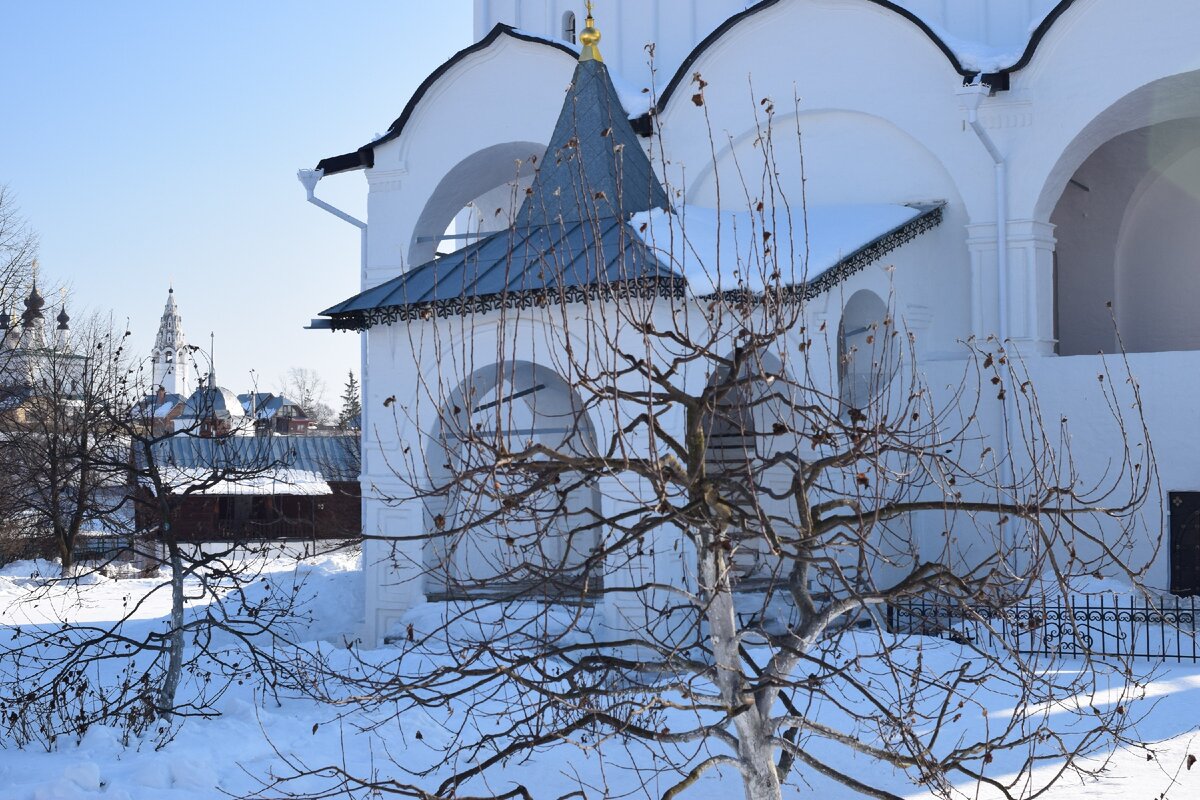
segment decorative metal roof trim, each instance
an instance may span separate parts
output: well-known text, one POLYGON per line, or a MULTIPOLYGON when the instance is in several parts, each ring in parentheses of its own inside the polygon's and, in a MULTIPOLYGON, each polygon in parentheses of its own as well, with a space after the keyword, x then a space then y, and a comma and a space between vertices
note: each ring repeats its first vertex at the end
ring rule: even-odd
MULTIPOLYGON (((926 208, 915 218, 868 243, 823 272, 811 281, 780 287, 769 292, 784 300, 805 301, 818 297, 917 237, 941 224, 944 217, 945 202, 940 202, 926 208)), ((749 301, 763 296, 764 292, 737 289, 717 292, 703 297, 707 300, 719 299, 735 302, 749 301)))
POLYGON ((501 294, 461 297, 407 305, 393 305, 333 318, 333 330, 362 331, 375 326, 418 320, 423 321, 485 313, 498 310, 542 308, 570 303, 661 297, 681 299, 687 295, 687 282, 681 277, 659 277, 658 276, 579 286, 506 292, 501 294))
MULTIPOLYGON (((491 312, 504 309, 526 309, 573 303, 659 297, 681 299, 686 297, 688 284, 684 278, 656 276, 613 282, 452 298, 420 303, 391 305, 332 317, 332 329, 346 331, 363 331, 375 326, 411 321, 424 321, 491 312)), ((915 218, 868 243, 810 281, 780 288, 776 294, 789 301, 806 301, 817 297, 943 222, 945 203, 941 202, 927 207, 915 218)), ((762 297, 764 293, 734 289, 703 296, 705 300, 719 299, 740 302, 762 297)))

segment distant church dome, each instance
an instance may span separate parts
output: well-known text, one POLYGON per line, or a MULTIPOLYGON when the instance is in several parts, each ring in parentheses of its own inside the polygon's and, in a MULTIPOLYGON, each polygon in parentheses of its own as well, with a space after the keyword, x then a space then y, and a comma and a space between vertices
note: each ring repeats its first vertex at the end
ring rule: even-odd
POLYGON ((45 301, 39 293, 35 282, 30 293, 24 302, 25 310, 22 316, 22 323, 24 328, 32 328, 38 320, 44 319, 43 309, 45 305, 45 301))
POLYGON ((215 418, 219 420, 228 420, 245 416, 245 410, 235 393, 217 383, 215 370, 211 370, 207 381, 188 398, 184 411, 183 416, 195 419, 215 418))

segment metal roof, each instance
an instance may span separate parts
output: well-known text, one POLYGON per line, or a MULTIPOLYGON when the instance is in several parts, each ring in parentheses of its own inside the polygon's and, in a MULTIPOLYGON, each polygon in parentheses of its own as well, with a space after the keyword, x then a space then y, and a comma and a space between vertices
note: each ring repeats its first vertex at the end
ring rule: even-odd
POLYGON ((669 206, 668 199, 629 121, 604 63, 589 59, 578 64, 548 147, 540 162, 532 187, 517 216, 518 223, 533 225, 627 216, 638 211, 669 206))
POLYGON ((635 212, 668 206, 667 198, 617 96, 606 66, 600 61, 580 61, 577 66, 553 134, 513 226, 459 250, 416 267, 406 273, 321 312, 339 329, 364 329, 372 325, 434 314, 471 313, 511 304, 533 304, 552 299, 574 300, 614 292, 642 291, 683 293, 683 278, 662 265, 628 225, 628 217, 635 212))
POLYGON ((679 292, 683 287, 682 278, 662 265, 626 222, 611 217, 599 220, 510 229, 418 267, 321 312, 323 316, 332 317, 336 329, 360 329, 399 319, 480 311, 513 303, 535 303, 542 299, 577 299, 589 292, 617 291, 622 286, 650 287, 679 292))
POLYGON ((358 436, 248 436, 202 437, 180 434, 163 439, 155 444, 155 458, 161 466, 182 469, 243 469, 248 470, 285 468, 320 474, 325 480, 339 482, 356 482, 360 471, 360 449, 358 436))

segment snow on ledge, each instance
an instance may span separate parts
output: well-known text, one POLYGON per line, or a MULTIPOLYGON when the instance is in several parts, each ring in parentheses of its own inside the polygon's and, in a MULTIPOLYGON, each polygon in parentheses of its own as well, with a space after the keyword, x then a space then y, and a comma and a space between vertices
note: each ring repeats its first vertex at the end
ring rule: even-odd
POLYGON ((704 296, 725 291, 761 291, 768 285, 796 285, 809 282, 861 248, 921 215, 921 209, 903 205, 867 204, 808 207, 806 214, 768 211, 764 214, 751 211, 731 212, 693 206, 679 206, 674 214, 658 208, 633 215, 630 225, 664 265, 685 276, 693 295, 704 296))

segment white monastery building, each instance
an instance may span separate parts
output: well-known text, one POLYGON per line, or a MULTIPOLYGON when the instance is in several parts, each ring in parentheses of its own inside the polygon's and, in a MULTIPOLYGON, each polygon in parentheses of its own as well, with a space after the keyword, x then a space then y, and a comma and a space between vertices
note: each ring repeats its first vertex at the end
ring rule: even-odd
MULTIPOLYGON (((312 201, 319 181, 356 170, 367 178, 368 218, 363 229, 362 294, 322 311, 322 326, 363 332, 363 522, 368 541, 368 638, 386 637, 407 608, 450 587, 455 569, 477 577, 504 559, 484 546, 447 555, 370 537, 405 537, 455 515, 454 497, 438 507, 394 500, 412 493, 413 470, 435 471, 455 457, 432 445, 437 413, 422 407, 422 388, 440 380, 469 413, 535 391, 518 427, 545 436, 573 392, 535 318, 539 291, 586 299, 617 280, 652 299, 762 288, 732 266, 754 250, 749 215, 769 182, 807 212, 774 234, 807 244, 793 282, 806 301, 807 328, 839 332, 838 352, 854 353, 852 338, 892 313, 912 335, 918 361, 934 387, 962 374, 966 341, 996 339, 1025 361, 1046 418, 1071 417, 1075 457, 1098 476, 1111 461, 1112 423, 1096 380, 1122 344, 1140 388, 1157 459, 1161 494, 1146 505, 1148 585, 1186 595, 1200 589, 1200 378, 1200 144, 1200 4, 1192 0, 776 0, 602 0, 594 8, 603 43, 578 42, 586 11, 568 0, 475 0, 475 42, 430 74, 403 109, 378 108, 379 115, 399 114, 383 136, 301 172, 312 201), (486 359, 502 349, 517 367, 488 383, 486 359), (667 247, 685 215, 693 221, 688 248, 667 247), (769 112, 774 182, 764 177, 764 127, 769 112), (593 264, 585 255, 601 251, 625 258, 593 264), (428 568, 431 558, 447 565, 442 584, 428 568), (724 224, 724 241, 696 242, 724 224), (513 307, 527 310, 520 323, 503 321, 513 307), (599 223, 571 228, 572 213, 599 223), (434 331, 456 348, 433 348, 434 331), (471 375, 473 395, 456 388, 471 375), (469 365, 449 357, 470 351, 469 365)), ((854 401, 871 369, 844 357, 827 365, 831 392, 854 401)), ((669 582, 674 568, 663 547, 649 565, 669 582)), ((598 416, 588 422, 600 442, 616 421, 598 416)), ((615 493, 603 487, 578 503, 611 503, 615 493)), ((584 319, 559 314, 567 332, 584 319)), ((628 609, 606 609, 613 624, 628 609)))

